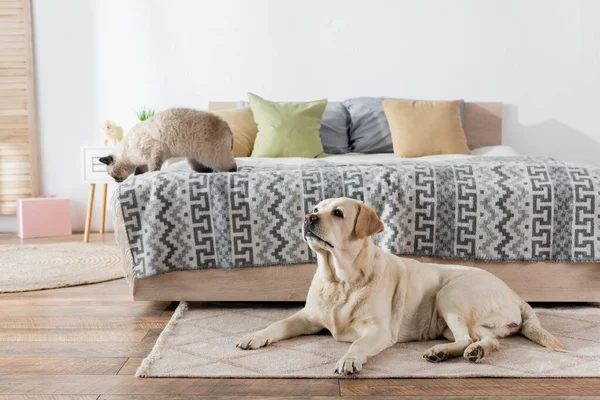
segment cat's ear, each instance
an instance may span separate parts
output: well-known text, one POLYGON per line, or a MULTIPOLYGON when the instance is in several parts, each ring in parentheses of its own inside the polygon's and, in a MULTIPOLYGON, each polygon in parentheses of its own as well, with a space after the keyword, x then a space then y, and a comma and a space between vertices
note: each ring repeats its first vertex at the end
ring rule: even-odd
POLYGON ((102 157, 99 160, 102 164, 109 165, 113 163, 114 159, 112 155, 108 155, 110 156, 102 157))
POLYGON ((134 169, 134 174, 135 176, 143 174, 147 172, 148 172, 148 170, 147 166, 139 166, 134 169))

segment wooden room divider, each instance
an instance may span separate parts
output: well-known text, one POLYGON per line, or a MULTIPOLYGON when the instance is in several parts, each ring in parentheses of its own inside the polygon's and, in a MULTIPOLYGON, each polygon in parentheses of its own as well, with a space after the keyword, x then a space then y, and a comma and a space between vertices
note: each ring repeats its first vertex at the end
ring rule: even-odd
POLYGON ((16 198, 38 196, 37 143, 35 116, 35 104, 31 12, 31 0, 0 0, 0 215, 16 214, 16 198))

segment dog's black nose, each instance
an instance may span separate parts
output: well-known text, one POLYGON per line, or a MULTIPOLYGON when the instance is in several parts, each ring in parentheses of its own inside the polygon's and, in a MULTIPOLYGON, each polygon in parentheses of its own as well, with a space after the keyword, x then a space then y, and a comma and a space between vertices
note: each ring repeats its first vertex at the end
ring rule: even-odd
POLYGON ((318 221, 318 216, 314 214, 306 214, 305 217, 305 222, 308 223, 312 223, 318 221))

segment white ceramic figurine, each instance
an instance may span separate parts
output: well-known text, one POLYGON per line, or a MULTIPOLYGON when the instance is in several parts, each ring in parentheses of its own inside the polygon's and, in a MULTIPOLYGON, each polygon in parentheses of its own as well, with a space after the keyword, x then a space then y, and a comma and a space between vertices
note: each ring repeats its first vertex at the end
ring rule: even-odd
POLYGON ((104 143, 105 145, 112 141, 112 144, 115 145, 123 139, 123 129, 112 121, 106 120, 103 125, 104 135, 104 143))

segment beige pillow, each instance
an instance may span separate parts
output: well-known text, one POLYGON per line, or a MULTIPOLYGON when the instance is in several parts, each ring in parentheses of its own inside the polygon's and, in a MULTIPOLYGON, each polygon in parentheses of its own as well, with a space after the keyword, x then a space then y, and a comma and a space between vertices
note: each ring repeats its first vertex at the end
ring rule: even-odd
POLYGON ((255 123, 253 114, 250 107, 244 107, 242 108, 238 108, 213 111, 212 112, 220 117, 228 123, 234 135, 234 157, 248 157, 251 155, 258 130, 257 124, 255 123))
POLYGON ((460 101, 423 101, 401 100, 383 100, 383 107, 390 129, 395 157, 416 157, 441 154, 469 154, 466 137, 462 127, 460 109, 460 101))

